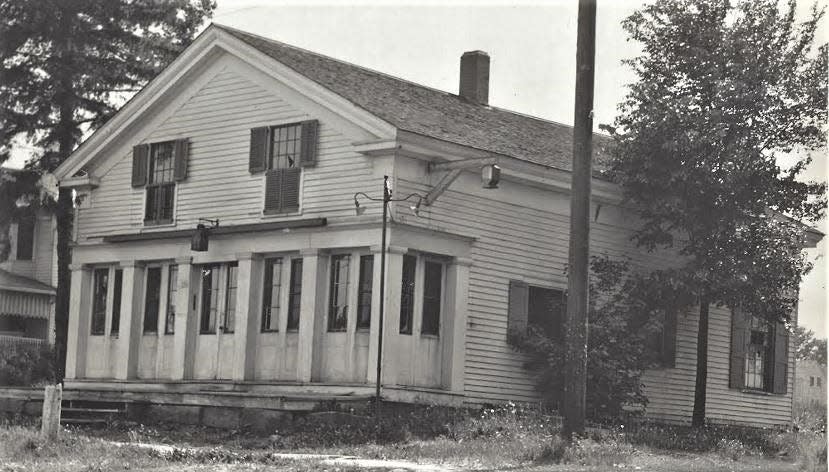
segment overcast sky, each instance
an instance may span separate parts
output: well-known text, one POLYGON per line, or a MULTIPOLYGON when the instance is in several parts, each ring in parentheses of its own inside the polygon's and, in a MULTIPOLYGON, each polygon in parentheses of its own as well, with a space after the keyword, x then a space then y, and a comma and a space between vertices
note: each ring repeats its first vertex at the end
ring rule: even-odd
MULTIPOLYGON (((574 94, 577 0, 518 2, 385 1, 381 0, 341 3, 312 1, 246 0, 219 0, 213 21, 281 41, 442 90, 457 93, 460 55, 465 51, 478 49, 488 52, 491 58, 490 105, 572 125, 574 94)), ((597 18, 595 108, 595 125, 613 122, 617 105, 624 96, 625 87, 634 77, 619 61, 637 54, 637 44, 628 42, 619 23, 637 8, 642 2, 599 0, 597 18)), ((825 283, 828 268, 821 257, 801 290, 800 322, 825 337, 827 296, 825 283)), ((826 158, 818 160, 809 170, 810 178, 826 180, 826 158)), ((813 260, 824 252, 824 242, 809 254, 813 260)), ((822 36, 826 42, 826 24, 822 36)), ((801 2, 805 12, 808 2, 801 2)))

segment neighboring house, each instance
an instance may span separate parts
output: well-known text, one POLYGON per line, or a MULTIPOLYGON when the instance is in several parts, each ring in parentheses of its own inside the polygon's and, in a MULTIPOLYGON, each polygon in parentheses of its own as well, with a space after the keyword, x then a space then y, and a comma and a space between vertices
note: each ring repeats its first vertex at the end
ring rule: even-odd
MULTIPOLYGON (((45 342, 54 342, 54 285, 56 281, 55 241, 56 231, 53 218, 45 212, 33 212, 34 214, 15 218, 9 228, 9 258, 0 264, 0 349, 9 344, 39 344, 45 342)), ((14 172, 4 168, 1 172, 14 172)))
POLYGON ((794 399, 795 405, 806 407, 819 407, 826 408, 827 402, 827 392, 826 387, 827 370, 826 365, 822 365, 812 360, 797 360, 796 364, 794 394, 794 399))
MULTIPOLYGON (((73 254, 66 388, 91 392, 98 398, 117 398, 175 404, 283 408, 287 397, 335 398, 373 395, 378 355, 381 205, 357 193, 381 197, 383 176, 388 175, 396 198, 415 193, 430 197, 418 207, 416 199, 391 205, 382 355, 382 395, 387 400, 461 405, 538 400, 532 377, 523 367, 523 357, 507 344, 507 331, 541 319, 560 330, 568 253, 571 127, 488 106, 489 56, 476 50, 462 57, 460 97, 226 27, 213 25, 56 170, 62 187, 75 189, 79 197, 73 254), (207 251, 191 251, 196 226, 218 218, 219 227, 210 231, 207 251), (502 174, 498 189, 483 188, 481 172, 497 162, 502 174)), ((732 322, 730 309, 711 308, 707 415, 712 422, 783 426, 791 421, 793 352, 784 331, 741 315, 732 322)), ((693 311, 668 320, 665 336, 665 367, 646 374, 650 417, 689 423, 693 402, 697 315, 693 311)), ((593 184, 592 252, 614 256, 632 255, 641 268, 668 265, 676 257, 641 252, 630 242, 632 214, 620 206, 620 188, 598 177, 593 184)), ((597 166, 600 170, 608 139, 595 136, 597 166)))

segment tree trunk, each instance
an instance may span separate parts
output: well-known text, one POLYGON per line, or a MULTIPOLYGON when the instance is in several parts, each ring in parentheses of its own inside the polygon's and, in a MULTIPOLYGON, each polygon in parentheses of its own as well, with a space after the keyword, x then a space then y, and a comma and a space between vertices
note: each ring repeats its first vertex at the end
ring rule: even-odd
POLYGON ((700 299, 699 322, 698 326, 697 345, 696 377, 692 423, 692 427, 701 427, 705 425, 706 407, 707 379, 709 316, 710 301, 707 292, 704 292, 700 299))
POLYGON ((69 310, 71 277, 69 266, 71 262, 71 255, 69 246, 72 228, 72 202, 71 189, 60 188, 56 212, 57 234, 57 285, 55 307, 55 331, 56 381, 62 383, 64 378, 66 361, 66 353, 69 310))

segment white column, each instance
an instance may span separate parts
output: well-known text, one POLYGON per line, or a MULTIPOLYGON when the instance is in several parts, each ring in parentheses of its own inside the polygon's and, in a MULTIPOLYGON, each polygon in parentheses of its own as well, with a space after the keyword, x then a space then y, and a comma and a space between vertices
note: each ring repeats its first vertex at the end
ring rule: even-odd
MULTIPOLYGON (((400 308, 403 256, 408 249, 394 246, 387 247, 386 262, 385 310, 383 332, 382 367, 382 384, 397 384, 396 369, 401 361, 399 351, 394 344, 399 336, 400 308)), ((408 363, 408 354, 404 360, 408 363)), ((373 372, 373 379, 377 372, 373 372)), ((377 342, 375 336, 373 342, 377 342)), ((374 346, 375 352, 378 346, 374 346)))
POLYGON ((254 367, 257 329, 262 276, 262 261, 252 253, 240 253, 235 256, 238 261, 236 313, 234 331, 235 340, 234 349, 233 380, 238 381, 254 378, 254 367))
MULTIPOLYGON (((371 315, 369 337, 369 344, 367 360, 367 372, 366 379, 368 383, 374 384, 376 380, 377 352, 379 335, 380 303, 381 295, 380 284, 382 268, 381 263, 382 260, 380 246, 374 246, 370 248, 374 258, 372 284, 371 315)), ((384 330, 389 329, 385 325, 384 330)))
POLYGON ((465 345, 467 325, 468 296, 470 267, 472 263, 471 259, 458 257, 449 267, 446 279, 447 301, 446 306, 450 312, 442 318, 446 320, 444 331, 445 335, 443 349, 443 376, 442 385, 453 392, 462 393, 464 388, 465 345))
POLYGON ((142 333, 144 282, 144 267, 132 259, 132 261, 122 261, 120 264, 123 269, 122 281, 121 322, 119 337, 119 355, 116 360, 115 373, 115 378, 121 380, 132 379, 136 377, 140 339, 142 333))
POLYGON ((174 380, 182 380, 191 376, 193 362, 192 359, 195 341, 197 321, 196 319, 194 298, 196 293, 198 278, 194 273, 195 272, 191 256, 176 259, 178 269, 175 307, 176 305, 173 348, 173 359, 170 378, 174 380))
POLYGON ((79 264, 70 264, 71 276, 69 318, 68 322, 66 364, 65 375, 67 379, 83 378, 85 371, 87 351, 86 347, 89 334, 90 324, 92 271, 79 264))
POLYGON ((314 376, 314 371, 318 366, 319 362, 315 362, 315 336, 320 324, 318 320, 323 313, 324 305, 324 285, 320 285, 320 279, 325 273, 324 265, 328 258, 320 255, 317 249, 312 248, 299 251, 303 261, 302 288, 297 353, 297 382, 310 382, 314 376))

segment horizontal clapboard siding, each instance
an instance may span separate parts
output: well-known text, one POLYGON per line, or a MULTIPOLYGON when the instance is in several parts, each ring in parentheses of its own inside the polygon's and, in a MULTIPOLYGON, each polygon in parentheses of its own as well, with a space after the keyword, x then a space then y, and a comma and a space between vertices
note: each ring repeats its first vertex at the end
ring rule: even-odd
MULTIPOLYGON (((335 129, 322 117, 311 116, 278 96, 245 78, 243 73, 229 68, 218 73, 156 129, 142 142, 157 142, 187 137, 190 142, 190 154, 187 179, 176 184, 175 207, 175 228, 194 228, 199 218, 220 218, 222 225, 246 224, 270 220, 263 216, 264 194, 264 173, 252 174, 247 170, 251 128, 300 121, 312 118, 320 119, 317 167, 302 169, 302 183, 301 214, 302 218, 353 216, 353 194, 358 191, 368 191, 372 169, 370 159, 354 152, 351 145, 354 140, 335 129)), ((79 240, 90 236, 133 231, 143 228, 144 189, 130 187, 132 156, 127 152, 101 179, 100 187, 94 191, 90 207, 79 211, 79 240)), ((372 213, 380 210, 370 205, 367 211, 372 213)))
MULTIPOLYGON (((470 271, 464 393, 469 404, 478 404, 508 401, 538 401, 531 375, 523 367, 525 358, 508 346, 506 340, 509 279, 521 279, 530 284, 566 288, 567 282, 564 268, 568 259, 569 201, 566 195, 503 181, 497 191, 480 190, 475 178, 468 176, 457 180, 432 206, 421 208, 420 217, 413 217, 406 203, 395 207, 395 218, 410 224, 474 237, 471 256, 474 261, 470 271)), ((790 417, 791 395, 757 395, 728 389, 730 330, 730 315, 728 310, 712 307, 710 320, 708 415, 710 421, 765 426, 787 423, 790 417)), ((692 309, 677 316, 676 367, 646 371, 642 379, 649 402, 646 410, 648 417, 676 423, 690 423, 693 408, 696 365, 698 310, 692 309)), ((648 253, 638 249, 630 239, 632 215, 604 206, 597 220, 591 222, 591 255, 605 254, 615 258, 628 257, 633 269, 655 269, 676 264, 677 258, 667 251, 648 253)), ((431 188, 403 172, 398 181, 398 195, 413 192, 424 194, 431 188)))

